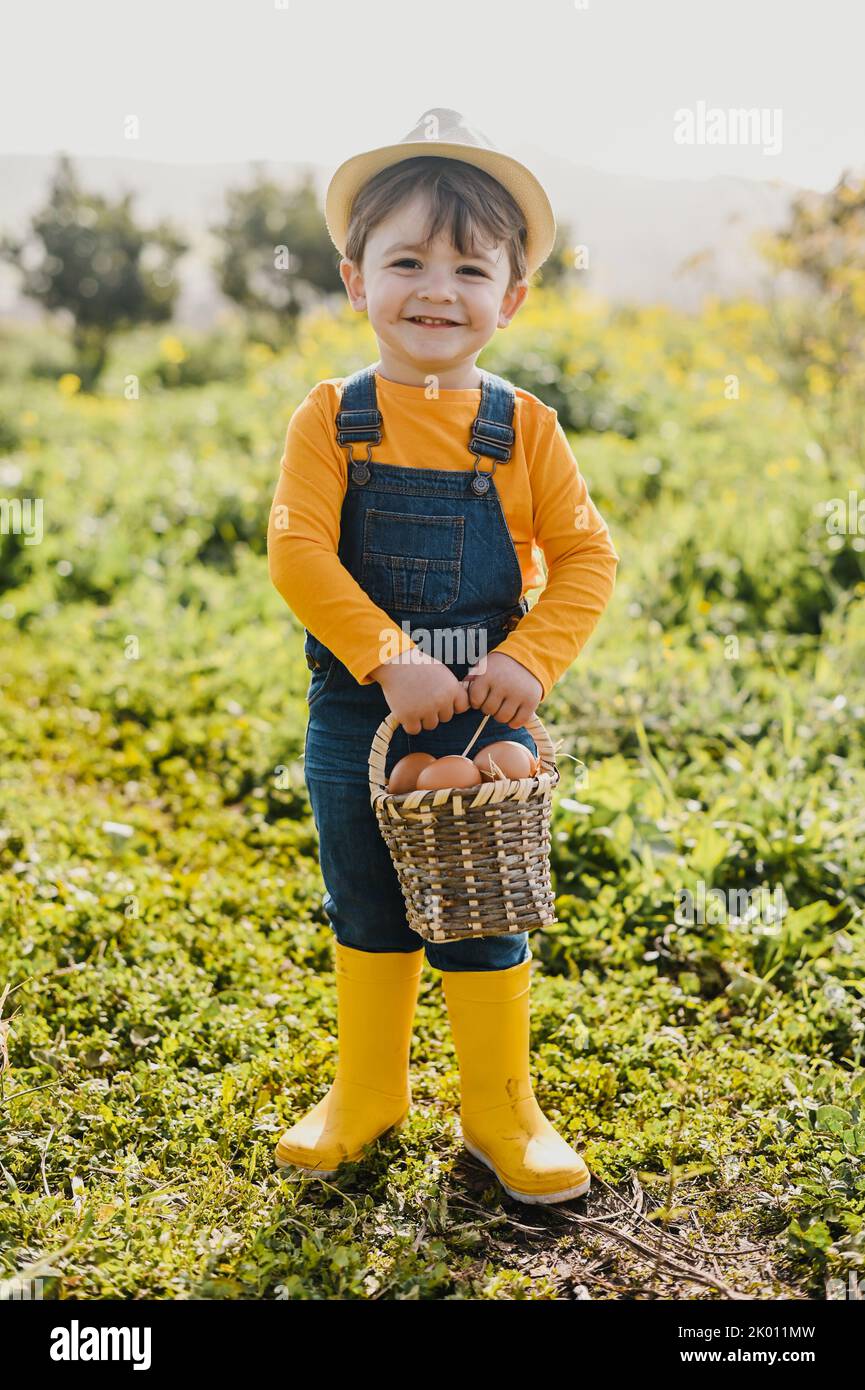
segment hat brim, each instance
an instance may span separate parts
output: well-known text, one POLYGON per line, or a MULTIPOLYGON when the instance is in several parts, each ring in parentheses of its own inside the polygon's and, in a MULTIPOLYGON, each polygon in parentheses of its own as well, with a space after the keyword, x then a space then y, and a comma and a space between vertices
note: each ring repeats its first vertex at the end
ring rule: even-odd
POLYGON ((364 183, 385 168, 412 157, 427 156, 453 159, 475 166, 498 180, 511 194, 523 213, 527 229, 526 253, 527 273, 530 277, 549 256, 555 242, 556 224, 550 200, 537 178, 522 164, 502 152, 456 143, 423 140, 390 145, 356 155, 343 162, 332 176, 325 198, 325 219, 332 241, 341 254, 345 256, 345 244, 352 204, 364 183))

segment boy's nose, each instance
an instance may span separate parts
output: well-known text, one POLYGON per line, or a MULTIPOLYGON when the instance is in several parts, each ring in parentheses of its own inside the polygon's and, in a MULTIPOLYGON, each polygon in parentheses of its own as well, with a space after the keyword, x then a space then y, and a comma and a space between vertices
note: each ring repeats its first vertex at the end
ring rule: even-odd
POLYGON ((443 280, 441 282, 435 281, 430 282, 425 288, 418 292, 418 297, 420 301, 440 303, 442 302, 451 303, 455 302, 457 296, 452 287, 443 280))

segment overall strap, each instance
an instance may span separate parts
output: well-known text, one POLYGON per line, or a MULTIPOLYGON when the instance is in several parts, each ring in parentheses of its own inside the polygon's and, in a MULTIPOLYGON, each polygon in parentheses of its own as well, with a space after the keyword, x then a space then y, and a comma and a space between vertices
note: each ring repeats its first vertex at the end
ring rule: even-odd
POLYGON ((515 394, 513 386, 503 378, 482 369, 481 400, 477 416, 474 421, 468 447, 475 460, 470 487, 478 497, 488 493, 492 478, 499 463, 508 463, 516 436, 512 423, 514 414, 515 394), (480 455, 493 459, 492 468, 488 473, 479 469, 480 455))
POLYGON ((344 381, 341 394, 340 408, 336 416, 337 443, 341 446, 352 443, 380 444, 382 437, 382 416, 377 407, 374 367, 368 366, 357 371, 344 381))
POLYGON ((481 402, 477 416, 473 424, 468 448, 473 455, 480 454, 501 462, 509 462, 515 438, 515 433, 512 424, 514 412, 515 395, 513 386, 504 379, 492 373, 482 370, 481 402))
POLYGON ((381 444, 383 418, 377 407, 374 366, 368 366, 357 371, 344 380, 340 400, 340 407, 335 418, 336 434, 338 445, 347 446, 347 457, 350 474, 354 482, 361 485, 370 481, 371 446, 381 444), (366 443, 366 460, 354 459, 352 443, 366 443))
MULTIPOLYGON (((515 395, 513 386, 501 377, 481 369, 482 377, 480 406, 472 427, 467 447, 475 460, 475 475, 472 481, 473 490, 480 494, 486 491, 497 464, 509 462, 515 438, 513 423, 515 395), (488 473, 478 472, 479 455, 493 459, 493 469, 488 473)), ((349 446, 347 455, 354 480, 361 484, 369 480, 372 445, 381 444, 383 419, 377 404, 374 366, 367 366, 350 375, 343 383, 339 409, 335 418, 336 437, 340 447, 349 446), (351 447, 353 443, 367 444, 366 461, 353 458, 351 447)))

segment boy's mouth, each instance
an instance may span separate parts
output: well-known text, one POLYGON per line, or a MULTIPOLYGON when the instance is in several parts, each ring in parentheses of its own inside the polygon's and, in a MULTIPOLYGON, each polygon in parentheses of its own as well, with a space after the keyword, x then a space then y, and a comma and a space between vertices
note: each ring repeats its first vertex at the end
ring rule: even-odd
POLYGON ((458 322, 447 318, 428 316, 410 316, 407 321, 426 327, 435 328, 461 326, 458 322))

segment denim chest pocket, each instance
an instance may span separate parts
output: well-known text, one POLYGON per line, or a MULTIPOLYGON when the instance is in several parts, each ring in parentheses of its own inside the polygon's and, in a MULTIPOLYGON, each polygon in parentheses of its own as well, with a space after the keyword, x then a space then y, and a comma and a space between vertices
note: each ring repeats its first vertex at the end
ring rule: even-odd
POLYGON ((365 513, 361 585, 373 601, 382 607, 411 611, 441 612, 454 605, 459 595, 464 534, 464 518, 460 516, 441 516, 392 512, 369 508, 365 513))

